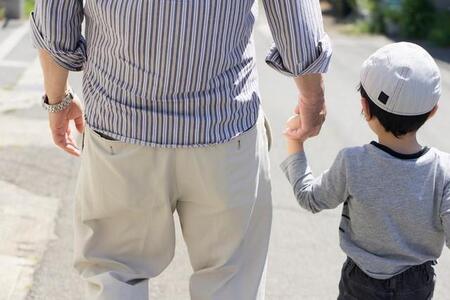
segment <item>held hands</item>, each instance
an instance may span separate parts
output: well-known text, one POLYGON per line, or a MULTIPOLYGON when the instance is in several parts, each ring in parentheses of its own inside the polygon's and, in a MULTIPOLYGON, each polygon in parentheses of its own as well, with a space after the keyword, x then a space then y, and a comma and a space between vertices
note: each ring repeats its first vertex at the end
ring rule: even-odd
POLYGON ((84 130, 85 126, 83 116, 83 110, 82 105, 79 99, 76 96, 67 108, 59 112, 54 113, 49 111, 49 123, 54 143, 59 147, 68 153, 74 156, 80 156, 81 150, 79 149, 70 129, 69 124, 70 121, 73 120, 77 130, 81 134, 84 130))
POLYGON ((313 137, 318 135, 325 120, 326 116, 326 108, 324 102, 320 102, 316 104, 309 104, 304 101, 300 100, 298 105, 295 107, 294 114, 299 115, 299 126, 290 127, 289 125, 284 134, 289 138, 303 142, 310 137, 313 137))
POLYGON ((288 130, 285 131, 285 135, 289 140, 293 140, 302 143, 308 138, 318 135, 325 120, 326 112, 324 91, 322 74, 305 74, 294 79, 300 94, 298 104, 293 113, 300 116, 297 121, 292 121, 291 126, 288 125, 288 130))
POLYGON ((309 109, 311 107, 307 107, 301 103, 296 107, 294 111, 294 115, 289 118, 286 124, 286 128, 284 134, 287 139, 288 150, 289 154, 300 152, 304 150, 303 145, 304 141, 311 137, 318 135, 325 120, 326 112, 325 105, 321 103, 321 108, 319 111, 317 108, 309 109), (302 109, 303 106, 306 109, 302 109))

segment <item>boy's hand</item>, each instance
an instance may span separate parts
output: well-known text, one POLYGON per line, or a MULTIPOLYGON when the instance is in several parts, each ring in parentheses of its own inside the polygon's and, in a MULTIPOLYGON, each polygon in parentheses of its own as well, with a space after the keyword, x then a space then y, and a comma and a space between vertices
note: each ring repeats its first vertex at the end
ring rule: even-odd
POLYGON ((303 145, 304 141, 308 138, 302 135, 302 138, 296 138, 294 137, 298 134, 297 133, 302 131, 302 126, 301 119, 300 115, 297 114, 289 118, 286 124, 287 129, 283 132, 287 140, 288 152, 290 154, 300 152, 304 150, 303 145))
POLYGON ((313 137, 318 135, 325 120, 326 116, 326 108, 324 102, 319 105, 310 105, 302 101, 295 107, 294 113, 300 115, 301 121, 302 126, 298 129, 294 131, 286 133, 292 138, 299 140, 305 140, 310 137, 313 137))
MULTIPOLYGON (((301 129, 302 128, 301 119, 299 114, 295 114, 288 119, 286 125, 286 133, 291 133, 301 129)), ((295 138, 293 138, 289 136, 288 138, 296 140, 300 140, 301 139, 295 138)))

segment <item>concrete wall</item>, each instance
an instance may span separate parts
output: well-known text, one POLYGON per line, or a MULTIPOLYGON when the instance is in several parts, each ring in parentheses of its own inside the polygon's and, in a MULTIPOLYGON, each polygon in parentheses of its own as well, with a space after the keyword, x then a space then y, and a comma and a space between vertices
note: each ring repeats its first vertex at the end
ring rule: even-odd
POLYGON ((1 0, 2 4, 6 11, 6 18, 17 19, 22 17, 23 16, 24 6, 24 0, 1 0))

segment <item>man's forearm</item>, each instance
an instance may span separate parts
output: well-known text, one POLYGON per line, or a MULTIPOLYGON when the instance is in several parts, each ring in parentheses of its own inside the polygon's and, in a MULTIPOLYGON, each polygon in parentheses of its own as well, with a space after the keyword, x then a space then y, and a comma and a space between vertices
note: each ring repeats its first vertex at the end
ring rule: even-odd
POLYGON ((308 74, 294 78, 296 85, 299 90, 302 100, 307 105, 322 105, 324 101, 324 92, 322 74, 308 74))
POLYGON ((326 112, 322 75, 318 73, 311 73, 294 78, 296 84, 299 91, 298 104, 295 109, 294 113, 300 115, 301 125, 297 130, 284 133, 290 138, 301 141, 303 141, 310 137, 318 135, 322 125, 325 120, 326 112))
POLYGON ((44 80, 44 85, 45 91, 48 97, 50 104, 58 103, 63 99, 68 88, 68 79, 69 71, 65 69, 58 65, 48 53, 44 49, 39 49, 39 56, 43 72, 44 80))

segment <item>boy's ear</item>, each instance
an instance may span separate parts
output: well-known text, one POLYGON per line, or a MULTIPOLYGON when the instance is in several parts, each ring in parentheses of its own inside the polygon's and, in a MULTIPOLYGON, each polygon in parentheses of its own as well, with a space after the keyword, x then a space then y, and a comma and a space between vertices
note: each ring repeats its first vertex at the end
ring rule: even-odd
POLYGON ((428 117, 428 119, 432 118, 436 113, 438 109, 439 105, 437 104, 436 104, 430 113, 428 117))
POLYGON ((361 99, 362 111, 363 114, 367 122, 371 120, 371 116, 370 109, 367 99, 366 99, 362 97, 361 99))

